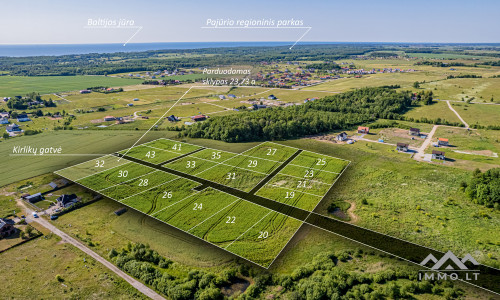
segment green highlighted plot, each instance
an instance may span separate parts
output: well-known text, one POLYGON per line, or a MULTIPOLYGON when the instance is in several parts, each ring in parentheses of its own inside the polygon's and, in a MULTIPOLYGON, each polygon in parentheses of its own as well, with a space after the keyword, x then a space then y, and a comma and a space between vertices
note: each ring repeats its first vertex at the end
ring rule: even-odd
POLYGON ((206 222, 213 217, 216 217, 218 213, 222 213, 238 201, 238 198, 210 188, 208 188, 186 199, 166 208, 154 215, 156 218, 184 231, 189 231, 206 222))
POLYGON ((332 157, 311 152, 307 151, 302 151, 289 165, 295 165, 322 170, 330 172, 341 173, 347 166, 349 162, 348 161, 332 157))
POLYGON ((187 156, 172 162, 164 165, 164 167, 172 169, 188 174, 195 175, 217 165, 217 163, 209 160, 206 160, 191 156, 187 156))
MULTIPOLYGON (((206 221, 190 231, 194 235, 223 248, 227 246, 260 220, 272 211, 270 210, 244 200, 240 200, 228 210, 206 221)), ((246 250, 251 252, 251 248, 246 250)))
POLYGON ((268 267, 285 246, 302 224, 302 222, 277 212, 272 212, 257 223, 244 234, 227 246, 226 250, 245 257, 263 266, 268 267), (252 248, 252 252, 247 250, 252 248))
POLYGON ((196 193, 198 193, 193 189, 199 185, 198 183, 182 178, 178 178, 176 179, 136 195, 123 200, 122 203, 149 215, 153 214, 187 197, 196 193))
POLYGON ((256 172, 267 174, 271 173, 271 172, 282 164, 282 162, 267 160, 244 155, 238 155, 224 162, 224 164, 230 165, 236 167, 246 170, 256 172))
POLYGON ((191 152, 202 148, 202 147, 194 145, 176 141, 165 139, 159 139, 145 144, 144 145, 155 148, 161 149, 166 151, 170 151, 174 153, 178 153, 180 155, 186 154, 191 152))
POLYGON ((161 171, 155 171, 142 176, 138 177, 132 180, 125 182, 121 184, 110 187, 100 191, 99 192, 106 196, 118 201, 129 197, 145 191, 155 187, 159 185, 178 178, 177 176, 161 171))
POLYGON ((128 156, 142 160, 151 163, 158 164, 182 155, 181 153, 177 153, 163 150, 161 150, 144 145, 139 145, 129 150, 125 150, 118 152, 121 154, 126 154, 128 156))
POLYGON ((249 191, 257 184, 268 175, 252 172, 247 170, 243 170, 232 166, 224 165, 217 165, 201 173, 197 174, 197 176, 208 180, 244 191, 249 191))
POLYGON ((286 216, 290 209, 270 203, 270 207, 276 207, 276 211, 266 208, 265 201, 275 201, 309 211, 315 208, 347 165, 348 161, 309 152, 303 151, 290 163, 285 163, 298 149, 269 142, 263 143, 240 154, 207 148, 167 139, 160 139, 119 152, 130 159, 108 155, 71 167, 61 170, 56 173, 123 204, 262 266, 268 268, 304 222, 286 216), (276 175, 270 176, 277 169, 281 170, 276 175))
POLYGON ((282 169, 279 173, 280 174, 292 176, 297 178, 301 178, 309 180, 313 180, 321 182, 329 185, 333 184, 335 180, 339 175, 339 174, 319 169, 320 168, 303 167, 295 165, 288 165, 282 169))
POLYGON ((88 176, 125 164, 130 162, 122 159, 120 162, 118 157, 111 155, 100 157, 71 167, 60 170, 55 173, 73 181, 76 181, 87 176, 88 176))
POLYGON ((276 201, 287 204, 291 206, 297 207, 305 210, 312 211, 322 199, 324 197, 310 194, 307 194, 297 190, 285 189, 278 186, 270 185, 268 184, 261 188, 256 194, 256 195, 270 199, 276 201))
POLYGON ((189 156, 203 159, 208 160, 219 163, 223 162, 228 159, 237 155, 238 154, 234 153, 213 149, 204 149, 189 156))
POLYGON ((98 191, 128 181, 132 180, 135 178, 146 174, 155 171, 154 169, 132 162, 131 162, 109 169, 103 172, 97 173, 94 175, 89 176, 77 181, 79 184, 92 187, 93 190, 98 191))
POLYGON ((298 150, 298 149, 270 142, 265 142, 261 144, 242 153, 242 155, 252 156, 252 157, 271 160, 279 162, 284 162, 298 150))

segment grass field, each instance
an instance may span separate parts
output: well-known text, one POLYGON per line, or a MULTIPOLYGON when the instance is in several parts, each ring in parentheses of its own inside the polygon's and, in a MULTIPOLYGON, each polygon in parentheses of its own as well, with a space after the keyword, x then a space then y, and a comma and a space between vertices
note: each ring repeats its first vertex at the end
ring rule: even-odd
MULTIPOLYGON (((0 167, 4 173, 0 178, 0 186, 28 178, 54 171, 86 161, 94 157, 103 156, 95 154, 106 154, 115 152, 131 146, 136 141, 140 138, 143 133, 139 131, 58 131, 54 132, 48 132, 32 136, 22 136, 14 139, 4 140, 0 141, 0 153, 9 159, 3 159, 0 163, 0 167), (9 156, 12 152, 13 146, 29 146, 35 147, 62 147, 64 155, 58 156, 9 156)), ((146 142, 160 137, 164 137, 169 135, 173 136, 176 133, 168 133, 151 131, 142 142, 146 142)))
POLYGON ((453 102, 451 102, 452 107, 456 110, 463 119, 471 126, 477 124, 484 126, 500 126, 500 105, 472 104, 453 102))
MULTIPOLYGON (((102 86, 117 87, 127 85, 132 85, 142 83, 138 80, 100 76, 45 76, 33 77, 11 76, 0 76, 0 95, 3 97, 21 95, 25 95, 32 92, 36 92, 42 94, 85 89, 94 86, 102 86)), ((53 100, 57 100, 57 96, 52 96, 53 100)))
MULTIPOLYGON (((351 160, 352 162, 337 182, 333 193, 321 202, 316 211, 328 215, 328 207, 333 204, 339 207, 352 207, 351 211, 356 217, 350 219, 357 225, 443 251, 450 250, 459 254, 474 253, 474 257, 483 263, 497 267, 500 254, 496 232, 500 223, 500 212, 472 203, 459 188, 459 183, 469 179, 472 170, 434 164, 419 163, 406 156, 398 155, 392 146, 372 143, 356 143, 352 145, 341 145, 308 139, 293 141, 283 142, 284 144, 351 160), (486 217, 477 216, 485 213, 486 217), (487 257, 490 252, 492 258, 487 257)), ((455 140, 450 140, 452 145, 455 140)))
POLYGON ((425 118, 433 120, 440 118, 441 120, 445 120, 449 122, 456 122, 461 123, 460 121, 454 112, 450 110, 446 102, 442 101, 438 101, 431 105, 421 105, 413 108, 404 115, 411 118, 418 119, 425 118))
POLYGON ((79 250, 64 242, 54 235, 50 234, 19 246, 0 255, 0 262, 3 271, 10 275, 2 277, 2 282, 8 286, 8 290, 3 290, 3 297, 22 299, 44 299, 58 297, 79 299, 88 298, 98 299, 102 298, 125 299, 147 299, 140 293, 123 280, 89 256, 85 255, 79 250), (62 278, 59 282, 56 278, 57 274, 62 278))
MULTIPOLYGON (((69 174, 69 178, 83 178, 76 180, 79 184, 154 217, 174 227, 192 234, 222 248, 231 247, 236 254, 247 259, 251 257, 255 263, 268 267, 302 223, 265 208, 211 188, 206 188, 201 191, 193 190, 198 184, 171 174, 131 162, 119 164, 117 158, 109 156, 103 159, 99 158, 76 166, 73 173, 71 167, 55 173, 62 175, 69 174), (256 238, 254 230, 259 228, 266 231, 259 231, 261 236, 256 238), (111 163, 105 159, 109 157, 114 158, 111 163), (254 249, 259 249, 258 255, 254 253, 254 249)), ((165 165, 183 172, 195 174, 203 178, 243 190, 250 190, 267 175, 241 169, 231 165, 219 164, 211 160, 188 156, 165 165)), ((198 146, 165 139, 160 139, 147 143, 146 147, 160 151, 167 151, 182 155, 201 148, 198 146)), ((270 149, 268 144, 262 144, 245 152, 259 156, 276 154, 275 159, 286 160, 295 149, 275 144, 270 149)), ((201 156, 219 159, 224 155, 228 161, 238 157, 247 160, 247 156, 234 156, 211 149, 205 149, 201 156)), ((256 158, 273 166, 277 166, 277 162, 256 158)))

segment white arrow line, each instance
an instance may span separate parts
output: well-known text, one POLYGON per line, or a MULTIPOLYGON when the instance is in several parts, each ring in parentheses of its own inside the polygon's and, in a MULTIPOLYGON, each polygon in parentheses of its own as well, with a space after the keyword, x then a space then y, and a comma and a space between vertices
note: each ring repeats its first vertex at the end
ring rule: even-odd
POLYGON ((313 27, 308 27, 307 31, 288 49, 290 50, 306 35, 312 28, 313 27))
POLYGON ((174 106, 194 87, 192 86, 166 111, 148 130, 131 146, 133 147, 128 148, 126 152, 123 154, 124 155, 117 160, 120 161, 122 157, 126 155, 144 136, 159 122, 163 119, 174 106))
POLYGON ((141 25, 138 30, 123 44, 123 46, 127 46, 126 45, 137 33, 143 29, 143 28, 141 25))

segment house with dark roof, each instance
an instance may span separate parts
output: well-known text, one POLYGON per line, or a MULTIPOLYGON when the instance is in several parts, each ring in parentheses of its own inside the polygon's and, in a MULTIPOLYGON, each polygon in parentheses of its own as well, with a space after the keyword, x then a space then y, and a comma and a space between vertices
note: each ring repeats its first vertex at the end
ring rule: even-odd
POLYGON ((348 139, 348 136, 346 132, 343 132, 339 134, 334 138, 338 141, 344 141, 348 139))
POLYGON ((409 134, 413 136, 420 136, 420 129, 416 128, 410 128, 409 130, 409 134))
POLYGON ((44 200, 44 198, 40 192, 35 194, 27 196, 24 198, 25 200, 31 203, 35 203, 39 201, 44 200))
POLYGON ((20 122, 27 122, 32 120, 28 117, 28 115, 24 113, 23 114, 19 114, 17 117, 17 121, 20 122))
POLYGON ((7 126, 6 129, 7 132, 22 132, 22 131, 18 125, 17 124, 14 124, 7 126))
POLYGON ((269 101, 270 100, 275 100, 278 98, 276 97, 272 94, 267 97, 269 101))
POLYGON ((436 150, 433 150, 432 153, 432 159, 446 160, 445 159, 445 152, 436 150))
POLYGON ((173 122, 179 121, 179 118, 174 115, 170 115, 172 116, 168 116, 167 119, 168 121, 173 122))
POLYGON ((4 219, 0 218, 0 238, 4 238, 9 236, 15 233, 16 229, 11 223, 4 219))
POLYGON ((73 205, 78 202, 78 197, 74 194, 69 194, 71 195, 65 194, 64 194, 57 198, 57 203, 60 207, 65 208, 69 207, 73 205))
POLYGON ((405 143, 399 143, 398 141, 397 146, 397 151, 406 152, 407 152, 409 148, 409 144, 405 143))
POLYGON ((9 120, 6 118, 2 118, 4 117, 0 118, 0 124, 9 124, 9 120))

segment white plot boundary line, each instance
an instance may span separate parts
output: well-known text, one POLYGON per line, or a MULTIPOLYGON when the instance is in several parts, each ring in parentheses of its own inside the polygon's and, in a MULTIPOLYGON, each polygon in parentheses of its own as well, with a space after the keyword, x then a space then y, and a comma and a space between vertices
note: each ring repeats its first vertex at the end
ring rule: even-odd
MULTIPOLYGON (((168 181, 157 185, 150 188, 149 188, 137 193, 130 196, 117 201, 121 203, 122 202, 125 200, 151 190, 155 188, 159 187, 166 184, 179 179, 184 179, 186 178, 182 178, 177 176, 177 177, 168 181)), ((168 172, 163 172, 167 174, 173 175, 174 174, 166 173, 168 172)), ((188 179, 186 179, 186 180, 190 180, 188 179)))
POLYGON ((258 221, 255 223, 239 236, 228 245, 225 247, 223 248, 227 250, 227 248, 231 246, 232 244, 238 240, 254 227, 270 214, 275 211, 273 210, 268 209, 271 210, 258 221))
POLYGON ((201 222, 194 226, 188 230, 186 231, 189 232, 200 225, 206 221, 210 219, 221 212, 227 208, 231 206, 238 201, 243 200, 239 198, 237 199, 231 203, 215 213, 210 216, 201 222))
POLYGON ((295 42, 294 44, 289 47, 289 51, 313 28, 309 26, 308 27, 302 26, 219 26, 203 26, 200 28, 205 29, 307 29, 295 42))
POLYGON ((154 170, 145 174, 134 177, 126 181, 118 183, 114 185, 104 188, 100 190, 99 191, 99 192, 121 185, 125 184, 137 179, 160 171, 161 170, 153 169, 154 170))

